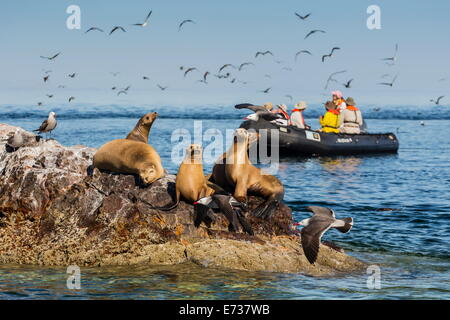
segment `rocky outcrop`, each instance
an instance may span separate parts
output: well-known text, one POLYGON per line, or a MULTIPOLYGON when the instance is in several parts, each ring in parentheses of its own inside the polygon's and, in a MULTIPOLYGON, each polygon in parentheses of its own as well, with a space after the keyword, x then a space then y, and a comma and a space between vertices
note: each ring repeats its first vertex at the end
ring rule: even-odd
MULTIPOLYGON (((97 150, 83 146, 64 147, 54 140, 39 140, 32 134, 15 127, 0 124, 0 230, 0 263, 48 265, 67 265, 76 264, 80 266, 151 264, 178 264, 186 262, 193 262, 206 267, 220 267, 252 271, 301 272, 313 275, 322 275, 342 271, 346 272, 359 269, 363 264, 352 257, 326 246, 322 246, 317 263, 313 266, 309 264, 303 254, 298 236, 292 232, 292 211, 283 204, 269 221, 258 219, 247 214, 247 218, 255 232, 254 236, 228 231, 228 222, 222 214, 218 214, 211 226, 202 225, 197 228, 193 225, 194 217, 193 206, 183 202, 175 209, 169 212, 164 212, 153 209, 148 204, 159 207, 171 203, 176 176, 168 175, 149 186, 142 185, 136 176, 101 172, 91 167, 93 154, 97 150), (17 150, 6 148, 4 139, 17 129, 25 135, 25 145, 17 150)), ((261 199, 251 198, 249 204, 251 210, 260 203, 261 199)))

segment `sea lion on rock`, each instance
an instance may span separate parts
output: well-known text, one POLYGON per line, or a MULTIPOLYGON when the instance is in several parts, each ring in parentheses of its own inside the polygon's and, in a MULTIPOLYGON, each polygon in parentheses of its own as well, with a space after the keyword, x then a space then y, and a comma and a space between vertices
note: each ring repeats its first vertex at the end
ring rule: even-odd
POLYGON ((158 116, 158 112, 154 112, 152 113, 148 113, 141 118, 136 125, 132 131, 127 135, 126 139, 131 140, 142 142, 146 143, 147 145, 148 141, 149 133, 154 122, 158 116))
POLYGON ((260 196, 267 200, 256 208, 253 213, 256 217, 267 218, 274 212, 279 202, 283 200, 284 196, 284 186, 275 176, 262 174, 261 169, 255 167, 249 160, 248 156, 249 134, 247 130, 240 128, 236 130, 233 144, 226 154, 225 161, 226 161, 224 173, 228 183, 234 186, 234 197, 241 202, 246 202, 247 194, 260 196))
MULTIPOLYGON (((234 185, 230 184, 227 180, 225 172, 226 162, 226 156, 227 152, 225 152, 217 159, 213 168, 211 175, 207 176, 208 180, 218 185, 228 191, 233 193, 234 189, 234 185)), ((247 131, 249 135, 249 149, 253 143, 257 142, 260 136, 258 132, 254 131, 247 131)))
POLYGON ((156 151, 152 146, 136 141, 124 139, 117 139, 109 142, 102 146, 95 154, 93 160, 94 167, 102 170, 106 170, 119 173, 133 174, 137 174, 145 184, 150 184, 164 176, 164 171, 159 154, 156 151))

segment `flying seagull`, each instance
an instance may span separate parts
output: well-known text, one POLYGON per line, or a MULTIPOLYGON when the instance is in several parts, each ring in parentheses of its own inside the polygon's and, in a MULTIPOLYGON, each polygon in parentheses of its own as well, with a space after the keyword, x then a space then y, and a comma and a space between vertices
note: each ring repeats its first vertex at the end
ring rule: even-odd
POLYGON ((392 82, 388 83, 387 82, 377 83, 380 85, 384 85, 388 86, 393 87, 393 83, 394 84, 396 80, 398 75, 397 75, 393 78, 392 82))
POLYGON ((34 130, 34 132, 43 133, 48 133, 54 130, 56 127, 57 126, 56 115, 54 112, 50 112, 48 117, 47 120, 43 121, 43 122, 39 128, 40 129, 34 130))
POLYGON ((310 51, 306 50, 302 50, 298 51, 295 55, 295 61, 297 61, 298 56, 303 53, 306 54, 312 55, 310 51))
POLYGON ((326 57, 332 58, 331 57, 332 55, 335 50, 340 50, 340 48, 338 47, 333 47, 330 53, 331 54, 323 55, 322 57, 322 61, 323 63, 326 57))
POLYGON ((51 57, 41 56, 40 57, 44 59, 51 60, 49 61, 53 60, 60 55, 61 52, 58 53, 51 57))
POLYGON ((52 94, 46 94, 47 97, 51 99, 52 98, 55 96, 52 94))
POLYGON ((395 49, 395 53, 393 57, 385 58, 381 60, 385 61, 392 61, 392 65, 396 60, 397 58, 398 48, 398 44, 396 44, 395 49))
POLYGON ((272 88, 268 88, 264 90, 259 91, 266 94, 271 90, 271 89, 272 88))
POLYGON ((158 86, 157 84, 158 88, 162 91, 164 91, 169 87, 166 86, 164 87, 158 84, 158 86))
POLYGON ((195 24, 196 23, 192 20, 188 19, 183 21, 179 24, 178 31, 180 31, 183 25, 187 23, 191 23, 195 24))
POLYGON ((50 76, 48 75, 43 77, 44 82, 47 82, 48 81, 50 76))
POLYGON ((313 30, 311 31, 306 35, 304 39, 306 39, 313 34, 318 32, 325 33, 326 33, 325 31, 321 30, 313 30))
POLYGON ((301 231, 301 241, 303 250, 307 259, 311 264, 315 263, 318 255, 321 239, 324 233, 328 231, 331 228, 335 228, 342 233, 346 233, 350 231, 353 225, 353 218, 349 217, 350 218, 337 219, 333 210, 327 208, 315 206, 311 206, 306 209, 314 214, 311 218, 305 219, 294 225, 300 226, 304 226, 301 231))
POLYGON ((302 16, 296 12, 295 13, 295 14, 299 19, 304 20, 308 18, 311 14, 312 13, 309 13, 304 16, 302 16))
POLYGON ((111 31, 109 34, 110 35, 116 31, 118 30, 122 30, 123 32, 127 32, 126 31, 123 27, 119 26, 115 26, 111 31))
POLYGON ((122 90, 118 92, 117 95, 118 96, 121 94, 127 94, 127 91, 126 90, 122 90))
POLYGON ((85 34, 91 31, 96 31, 103 32, 105 31, 97 27, 92 27, 88 29, 85 33, 85 34))
POLYGON ((152 13, 152 9, 147 16, 143 23, 138 23, 132 25, 136 26, 145 27, 148 25, 148 21, 152 13))
POLYGON ((150 78, 146 76, 143 76, 143 80, 150 80, 150 78))
POLYGON ((327 90, 329 83, 329 82, 334 81, 332 82, 337 82, 333 77, 338 74, 343 73, 347 72, 345 71, 347 70, 343 70, 341 71, 335 72, 330 75, 327 80, 326 85, 324 89, 325 90, 327 90))
POLYGON ((293 98, 291 95, 287 94, 287 95, 284 96, 288 98, 289 98, 292 102, 293 98))
POLYGON ((259 51, 255 54, 255 58, 256 58, 260 55, 264 55, 269 54, 273 56, 273 53, 270 51, 268 50, 263 52, 259 51))
POLYGON ((69 103, 74 100, 75 100, 75 97, 71 96, 72 97, 69 97, 68 101, 69 103))
POLYGON ((188 76, 186 75, 192 71, 198 71, 198 69, 194 67, 190 68, 189 68, 185 71, 184 76, 184 77, 188 76))
POLYGON ((68 77, 73 78, 76 76, 76 73, 71 73, 73 74, 69 74, 68 77))
POLYGON ((446 96, 439 96, 436 100, 432 99, 431 98, 430 102, 434 102, 437 106, 438 105, 440 104, 440 100, 444 98, 446 96))
POLYGON ((236 66, 235 66, 231 64, 227 64, 223 65, 219 70, 219 73, 223 70, 228 67, 232 67, 232 68, 236 69, 236 66))
POLYGON ((351 88, 351 82, 355 79, 351 79, 345 83, 343 83, 343 86, 346 88, 351 88))
POLYGON ((211 73, 208 71, 206 72, 205 72, 203 76, 203 80, 200 80, 200 82, 202 82, 206 84, 207 84, 207 76, 211 73))
POLYGON ((242 71, 242 69, 246 66, 250 65, 254 65, 253 63, 249 62, 244 62, 246 63, 242 63, 239 67, 238 70, 241 71, 242 71))

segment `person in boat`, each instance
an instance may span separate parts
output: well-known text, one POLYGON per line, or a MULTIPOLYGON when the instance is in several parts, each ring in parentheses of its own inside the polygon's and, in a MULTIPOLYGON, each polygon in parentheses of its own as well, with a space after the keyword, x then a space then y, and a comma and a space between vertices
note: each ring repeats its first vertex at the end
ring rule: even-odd
POLYGON ((295 105, 293 110, 291 112, 290 121, 290 125, 294 126, 301 129, 308 129, 308 131, 311 127, 306 124, 304 119, 303 112, 307 107, 307 106, 306 102, 302 101, 301 101, 295 105))
POLYGON ((272 112, 273 106, 272 102, 268 102, 262 105, 264 106, 263 107, 267 109, 265 110, 272 112))
POLYGON ((355 134, 361 134, 361 128, 363 125, 363 120, 361 112, 355 105, 355 101, 352 97, 348 97, 346 101, 346 109, 341 112, 342 122, 340 129, 340 133, 355 134))
POLYGON ((324 116, 321 116, 319 120, 322 127, 319 131, 321 132, 332 133, 339 133, 340 121, 340 113, 337 109, 335 103, 331 102, 332 101, 328 101, 325 103, 325 107, 327 111, 324 116))
POLYGON ((336 107, 336 110, 342 113, 346 108, 346 103, 344 99, 343 100, 343 95, 341 91, 337 90, 332 92, 332 96, 333 102, 336 107))

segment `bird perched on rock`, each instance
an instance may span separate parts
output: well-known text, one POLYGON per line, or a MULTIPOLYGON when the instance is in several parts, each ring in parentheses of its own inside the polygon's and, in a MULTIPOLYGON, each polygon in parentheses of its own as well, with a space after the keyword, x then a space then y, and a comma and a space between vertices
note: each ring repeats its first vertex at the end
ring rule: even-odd
POLYGON ((327 208, 316 206, 311 206, 306 209, 314 214, 312 217, 301 221, 301 222, 294 225, 299 226, 304 226, 301 231, 301 241, 304 253, 307 259, 311 264, 315 263, 317 258, 321 241, 323 234, 331 228, 335 228, 342 233, 346 233, 350 231, 353 225, 353 218, 349 217, 350 218, 337 219, 333 210, 327 208))
POLYGON ((21 132, 18 130, 17 129, 14 133, 10 134, 8 139, 6 139, 6 146, 12 150, 12 151, 16 151, 19 148, 23 146, 24 142, 23 136, 21 132))
POLYGON ((53 112, 50 112, 48 117, 47 120, 43 121, 43 122, 39 128, 40 129, 34 130, 34 132, 43 133, 51 133, 57 127, 57 123, 56 119, 57 115, 53 112))

